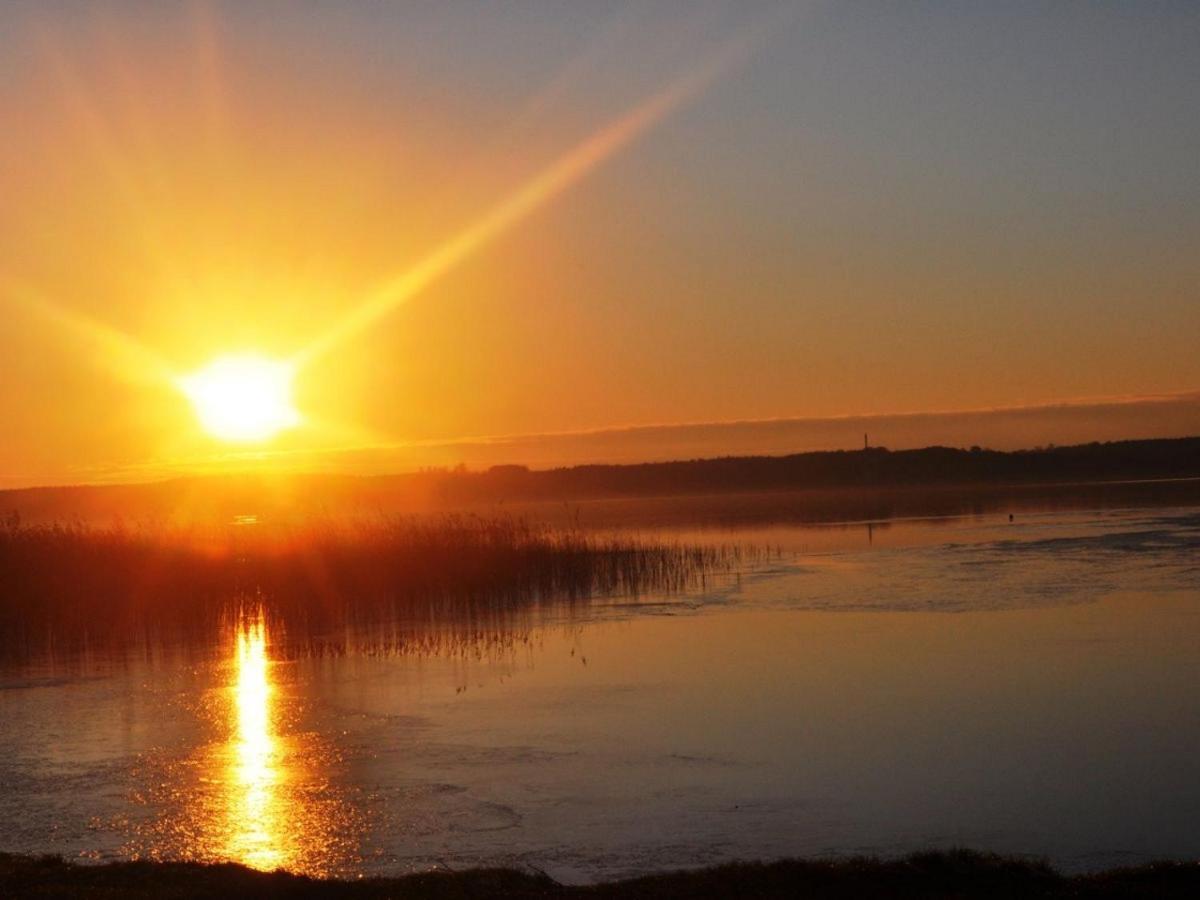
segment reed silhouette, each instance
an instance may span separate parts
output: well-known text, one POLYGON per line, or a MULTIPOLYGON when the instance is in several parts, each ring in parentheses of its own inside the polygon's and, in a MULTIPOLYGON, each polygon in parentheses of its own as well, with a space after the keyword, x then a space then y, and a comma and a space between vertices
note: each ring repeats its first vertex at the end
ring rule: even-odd
POLYGON ((89 526, 81 523, 25 525, 14 519, 0 527, 0 654, 22 656, 140 640, 204 636, 250 605, 260 609, 295 646, 340 653, 352 631, 377 648, 429 641, 503 640, 514 632, 513 615, 533 608, 581 603, 597 596, 638 596, 648 591, 673 593, 692 587, 713 573, 730 571, 753 550, 731 546, 690 546, 535 525, 515 518, 450 515, 343 521, 328 519, 283 526, 167 527, 89 526))

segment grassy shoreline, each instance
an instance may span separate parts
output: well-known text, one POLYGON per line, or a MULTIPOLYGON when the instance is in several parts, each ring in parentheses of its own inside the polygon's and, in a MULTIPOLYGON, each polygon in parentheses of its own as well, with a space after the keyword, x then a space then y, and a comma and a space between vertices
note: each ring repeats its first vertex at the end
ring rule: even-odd
POLYGON ((314 898, 418 898, 422 900, 485 898, 705 898, 882 898, 1187 898, 1200 896, 1200 863, 1163 862, 1084 875, 1063 875, 1043 862, 964 851, 915 854, 901 859, 782 860, 770 863, 735 863, 585 886, 560 885, 545 875, 506 869, 485 869, 346 881, 313 879, 284 872, 263 873, 235 864, 136 862, 81 865, 57 857, 0 854, 0 896, 16 898, 166 898, 172 900, 215 897, 314 898))

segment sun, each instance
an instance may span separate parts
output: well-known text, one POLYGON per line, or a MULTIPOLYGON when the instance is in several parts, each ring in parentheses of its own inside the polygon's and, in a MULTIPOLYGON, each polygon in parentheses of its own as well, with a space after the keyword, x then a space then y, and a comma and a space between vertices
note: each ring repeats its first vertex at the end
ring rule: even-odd
POLYGON ((252 354, 220 356, 196 372, 178 379, 179 387, 192 403, 201 425, 212 436, 229 442, 250 443, 265 441, 285 430, 301 423, 301 416, 293 403, 292 390, 295 368, 292 364, 252 354))

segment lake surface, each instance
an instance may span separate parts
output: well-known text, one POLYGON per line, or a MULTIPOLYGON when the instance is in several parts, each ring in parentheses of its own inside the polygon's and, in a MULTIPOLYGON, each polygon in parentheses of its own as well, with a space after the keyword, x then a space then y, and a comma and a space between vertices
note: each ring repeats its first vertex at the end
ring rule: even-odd
POLYGON ((98 859, 139 857, 225 859, 320 874, 374 874, 498 864, 537 867, 564 881, 585 881, 732 859, 859 853, 890 854, 948 845, 1040 855, 1071 871, 1200 853, 1200 507, 1053 511, 845 526, 756 525, 735 529, 674 527, 661 533, 686 541, 748 542, 777 552, 685 595, 602 598, 588 604, 544 605, 496 626, 424 622, 338 635, 321 653, 298 651, 294 640, 251 612, 202 644, 143 644, 133 651, 11 664, 0 671, 0 849, 98 859))

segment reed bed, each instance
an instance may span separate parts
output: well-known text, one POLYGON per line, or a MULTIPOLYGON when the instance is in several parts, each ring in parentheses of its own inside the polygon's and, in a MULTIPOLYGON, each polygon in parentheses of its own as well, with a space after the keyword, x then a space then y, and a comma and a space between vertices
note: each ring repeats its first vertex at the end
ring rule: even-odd
POLYGON ((461 633, 502 629, 506 615, 533 607, 582 603, 598 596, 639 596, 647 592, 674 594, 698 586, 712 574, 733 571, 751 551, 736 547, 692 546, 534 525, 518 519, 446 516, 429 518, 382 517, 364 521, 310 521, 298 525, 201 528, 6 524, 0 528, 0 651, 44 647, 47 640, 76 644, 141 639, 151 632, 202 633, 249 605, 260 609, 292 635, 310 635, 397 620, 456 623, 461 633))

